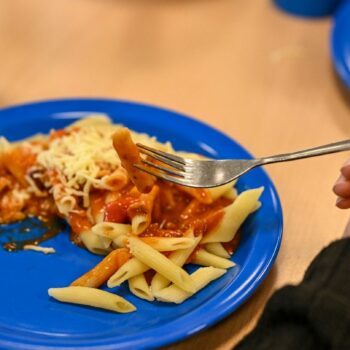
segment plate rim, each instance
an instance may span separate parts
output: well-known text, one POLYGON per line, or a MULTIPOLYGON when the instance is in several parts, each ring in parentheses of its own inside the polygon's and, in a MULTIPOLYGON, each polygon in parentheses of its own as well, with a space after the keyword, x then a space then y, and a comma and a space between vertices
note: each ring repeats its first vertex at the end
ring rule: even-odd
MULTIPOLYGON (((338 75, 346 86, 350 89, 350 69, 347 65, 345 61, 344 53, 342 47, 342 33, 339 28, 346 24, 346 16, 350 14, 350 1, 347 0, 338 8, 333 19, 333 23, 331 31, 330 39, 331 53, 331 57, 336 71, 338 75)), ((349 32, 350 30, 350 24, 349 26, 349 32)))
MULTIPOLYGON (((267 275, 274 263, 281 245, 283 233, 283 213, 280 198, 273 182, 264 169, 259 169, 267 180, 274 200, 274 207, 278 213, 276 227, 277 237, 276 244, 268 256, 267 261, 261 269, 253 281, 234 300, 224 304, 225 308, 205 321, 200 322, 200 325, 191 331, 184 327, 176 332, 158 334, 156 338, 145 338, 145 341, 136 341, 129 340, 120 347, 114 342, 118 337, 109 338, 109 344, 96 344, 89 346, 88 349, 125 349, 131 346, 142 347, 143 349, 152 348, 168 345, 185 339, 208 328, 223 319, 236 310, 255 292, 267 275)), ((17 109, 41 107, 44 105, 56 104, 85 103, 113 103, 151 109, 155 109, 161 112, 169 113, 178 118, 189 121, 196 124, 202 128, 209 129, 244 151, 248 156, 252 157, 249 151, 238 142, 214 126, 181 112, 151 104, 124 99, 102 98, 78 97, 80 98, 59 98, 22 103, 11 106, 0 108, 0 125, 2 115, 17 109)), ((0 345, 7 346, 7 349, 18 349, 20 344, 22 349, 52 349, 55 345, 32 344, 28 343, 24 344, 0 339, 0 345)), ((65 349, 87 348, 87 346, 71 345, 61 347, 65 349)), ((153 329, 158 329, 165 326, 160 326, 154 327, 142 332, 146 334, 152 332, 153 329)), ((173 323, 176 323, 177 319, 167 323, 166 326, 173 323)), ((207 302, 213 302, 213 297, 207 302)))

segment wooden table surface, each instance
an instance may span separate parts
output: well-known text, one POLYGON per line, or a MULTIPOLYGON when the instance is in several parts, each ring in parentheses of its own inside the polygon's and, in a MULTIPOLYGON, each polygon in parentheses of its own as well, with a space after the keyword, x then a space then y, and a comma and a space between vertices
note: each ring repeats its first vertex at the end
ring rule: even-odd
MULTIPOLYGON (((60 97, 102 97, 126 99, 150 103, 178 110, 210 124, 224 131, 258 156, 294 150, 348 138, 350 131, 349 97, 336 78, 332 68, 329 46, 331 23, 329 19, 310 21, 288 16, 276 9, 269 0, 31 0, 2 0, 0 6, 0 107, 35 100, 60 97)), ((284 209, 284 235, 280 253, 270 274, 250 300, 230 316, 215 326, 182 342, 166 347, 167 350, 193 349, 230 349, 253 327, 271 293, 285 284, 299 282, 310 261, 321 248, 342 235, 349 213, 334 208, 335 198, 331 190, 341 165, 350 154, 343 153, 329 156, 266 167, 276 186, 284 209)))

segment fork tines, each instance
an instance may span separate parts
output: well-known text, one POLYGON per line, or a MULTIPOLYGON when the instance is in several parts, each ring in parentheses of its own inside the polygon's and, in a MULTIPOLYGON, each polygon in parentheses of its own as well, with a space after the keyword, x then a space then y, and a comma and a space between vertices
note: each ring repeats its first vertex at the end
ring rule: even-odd
POLYGON ((141 153, 148 156, 150 160, 142 158, 143 165, 135 164, 135 167, 159 178, 177 183, 177 178, 182 184, 186 175, 185 170, 186 161, 182 158, 178 156, 161 151, 139 143, 136 144, 141 153), (161 165, 158 162, 165 164, 166 166, 161 165))

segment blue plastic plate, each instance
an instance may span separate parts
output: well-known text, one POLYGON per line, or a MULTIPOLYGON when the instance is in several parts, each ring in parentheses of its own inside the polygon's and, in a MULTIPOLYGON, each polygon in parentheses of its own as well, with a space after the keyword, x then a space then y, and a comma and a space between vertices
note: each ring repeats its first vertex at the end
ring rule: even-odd
MULTIPOLYGON (((68 230, 41 245, 55 247, 56 254, 47 255, 29 251, 10 253, 0 248, 0 274, 1 278, 0 299, 0 349, 7 349, 104 349, 138 349, 153 348, 181 340, 208 327, 234 311, 248 298, 263 280, 274 262, 280 245, 282 234, 282 212, 278 196, 271 181, 262 169, 255 169, 238 181, 238 190, 265 185, 265 190, 261 198, 263 205, 244 225, 241 243, 233 258, 237 265, 222 277, 180 305, 143 301, 130 294, 126 286, 115 288, 116 292, 137 306, 137 313, 119 314, 91 308, 60 303, 48 297, 47 292, 48 287, 63 287, 96 264, 101 258, 75 246, 69 241, 68 230)), ((220 132, 200 122, 171 111, 135 103, 109 100, 83 99, 71 99, 34 103, 0 110, 0 133, 13 141, 40 132, 47 132, 52 128, 60 128, 85 115, 96 112, 109 114, 115 122, 123 124, 137 131, 156 135, 160 141, 170 140, 176 149, 193 151, 215 158, 251 158, 250 154, 238 144, 220 132)))
POLYGON ((331 41, 332 59, 336 70, 340 77, 348 88, 350 89, 350 1, 348 0, 341 5, 336 14, 334 18, 334 22, 333 29, 331 37, 331 41))

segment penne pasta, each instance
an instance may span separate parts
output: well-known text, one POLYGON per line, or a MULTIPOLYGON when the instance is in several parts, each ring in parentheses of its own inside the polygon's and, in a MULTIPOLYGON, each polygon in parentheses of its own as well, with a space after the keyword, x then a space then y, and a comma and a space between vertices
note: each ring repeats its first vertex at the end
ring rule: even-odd
POLYGON ((96 235, 92 231, 88 230, 81 233, 80 236, 81 240, 86 248, 93 253, 100 255, 105 255, 111 251, 110 245, 111 245, 112 240, 108 238, 96 235))
POLYGON ((119 167, 118 169, 111 174, 103 176, 97 186, 95 184, 95 187, 112 191, 118 191, 127 185, 128 181, 127 173, 126 172, 123 168, 119 167))
MULTIPOLYGON (((189 248, 173 251, 169 256, 169 260, 170 260, 174 263, 180 267, 184 265, 197 246, 200 241, 202 237, 201 236, 195 237, 193 237, 193 233, 191 229, 192 236, 194 240, 194 244, 189 248)), ((168 286, 171 282, 171 281, 162 275, 158 273, 156 273, 153 278, 151 282, 151 287, 152 293, 160 290, 168 286)), ((188 234, 189 238, 191 235, 189 232, 188 234)))
POLYGON ((140 298, 146 300, 151 301, 155 300, 151 292, 149 285, 148 285, 146 280, 144 274, 140 274, 138 275, 133 277, 128 280, 128 282, 129 288, 132 293, 140 298))
POLYGON ((115 149, 118 154, 123 166, 127 171, 132 182, 133 182, 140 192, 144 193, 148 193, 152 188, 155 182, 155 178, 152 176, 134 167, 134 164, 140 164, 141 160, 137 146, 133 143, 130 132, 127 128, 119 128, 114 134, 112 138, 113 140, 113 145, 115 149))
POLYGON ((84 305, 108 310, 120 313, 128 313, 136 310, 136 307, 129 302, 123 298, 117 295, 101 290, 93 288, 76 286, 70 286, 72 287, 58 288, 50 288, 48 291, 48 295, 61 302, 70 303, 84 305))
POLYGON ((218 268, 226 269, 231 267, 235 265, 231 260, 215 255, 209 252, 204 249, 200 249, 195 253, 195 257, 192 262, 199 265, 206 266, 212 266, 218 268))
POLYGON ((128 249, 124 248, 120 248, 112 251, 99 263, 93 268, 89 271, 71 283, 71 286, 80 286, 98 288, 104 283, 123 265, 132 257, 128 249))
POLYGON ((257 201, 256 204, 252 210, 252 213, 258 210, 258 208, 259 210, 262 204, 260 201, 257 201))
POLYGON ((125 235, 131 232, 131 225, 127 224, 123 224, 110 222, 102 222, 95 225, 91 228, 91 231, 96 235, 108 238, 112 240, 122 235, 125 235))
POLYGON ((152 212, 155 200, 159 192, 159 186, 153 186, 152 190, 146 194, 141 194, 139 198, 135 203, 131 204, 127 211, 128 215, 131 217, 131 221, 132 233, 138 235, 147 229, 151 222, 152 216, 152 212))
POLYGON ((181 288, 185 290, 190 292, 194 290, 194 286, 192 281, 190 277, 185 270, 184 270, 167 258, 162 254, 137 238, 135 237, 130 237, 129 242, 130 250, 133 255, 142 262, 146 265, 153 269, 168 279, 181 288))
POLYGON ((232 199, 233 199, 237 196, 232 196, 232 194, 236 194, 234 187, 236 180, 234 180, 224 185, 223 185, 211 188, 208 188, 208 190, 213 200, 217 200, 219 198, 223 196, 232 199))
POLYGON ((217 242, 215 243, 207 243, 205 246, 205 250, 217 256, 224 258, 230 258, 230 255, 222 245, 221 243, 217 242))
POLYGON ((110 288, 117 286, 118 286, 125 281, 133 277, 143 273, 150 269, 150 267, 142 262, 136 258, 132 258, 129 260, 124 264, 111 276, 107 282, 107 286, 110 288))
POLYGON ((71 211, 73 211, 76 205, 76 200, 73 196, 67 195, 65 196, 64 196, 56 202, 57 204, 57 208, 60 213, 65 216, 68 216, 71 211))
POLYGON ((224 209, 224 216, 219 225, 218 225, 210 232, 204 237, 201 243, 223 242, 227 242, 232 240, 238 229, 252 211, 256 207, 258 200, 260 196, 263 191, 263 187, 255 189, 248 190, 241 193, 233 203, 224 209))
POLYGON ((202 188, 197 188, 187 187, 179 185, 176 186, 182 191, 189 194, 190 195, 198 201, 198 202, 206 204, 211 204, 213 201, 213 197, 212 199, 211 193, 208 189, 202 188))
POLYGON ((233 201, 237 198, 238 194, 236 189, 232 187, 223 194, 222 197, 233 201))
POLYGON ((203 288, 211 282, 216 279, 222 276, 227 270, 210 267, 205 267, 203 268, 198 268, 195 272, 191 274, 191 278, 195 286, 194 291, 192 292, 185 291, 180 288, 174 284, 170 286, 159 291, 153 293, 157 300, 164 302, 170 302, 178 304, 181 303, 203 288))
POLYGON ((137 235, 143 232, 149 225, 151 220, 150 221, 150 216, 146 214, 138 214, 133 217, 131 222, 132 230, 133 234, 136 234, 137 235))
POLYGON ((112 244, 113 246, 121 248, 122 247, 126 247, 128 242, 128 236, 126 235, 120 235, 113 239, 113 243, 112 244))
POLYGON ((186 237, 181 237, 177 238, 173 237, 140 237, 140 241, 141 240, 153 248, 159 251, 174 251, 176 250, 189 248, 193 246, 195 242, 196 241, 192 238, 186 237))

